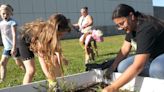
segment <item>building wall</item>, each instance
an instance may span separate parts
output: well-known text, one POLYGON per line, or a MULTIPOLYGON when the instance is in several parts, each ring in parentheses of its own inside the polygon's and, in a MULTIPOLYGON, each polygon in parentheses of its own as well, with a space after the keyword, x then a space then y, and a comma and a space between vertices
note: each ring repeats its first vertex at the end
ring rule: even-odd
MULTIPOLYGON (((77 22, 80 15, 80 9, 85 6, 86 6, 90 9, 89 10, 90 15, 92 15, 94 19, 94 25, 102 30, 103 30, 105 35, 111 35, 120 33, 117 31, 113 31, 115 30, 113 27, 114 24, 112 20, 111 21, 112 12, 117 5, 121 3, 123 3, 128 4, 132 6, 137 10, 145 13, 146 14, 154 15, 153 14, 152 0, 0 0, 1 3, 6 3, 12 5, 14 9, 14 15, 13 17, 17 20, 20 25, 22 25, 27 22, 29 22, 37 18, 40 18, 45 19, 49 16, 54 13, 63 13, 66 17, 70 19, 72 23, 76 23, 77 22)), ((74 31, 70 33, 72 34, 67 35, 66 38, 72 38, 80 36, 78 35, 80 34, 75 31, 74 31)))
POLYGON ((160 19, 164 20, 164 7, 162 7, 154 6, 154 16, 160 19))

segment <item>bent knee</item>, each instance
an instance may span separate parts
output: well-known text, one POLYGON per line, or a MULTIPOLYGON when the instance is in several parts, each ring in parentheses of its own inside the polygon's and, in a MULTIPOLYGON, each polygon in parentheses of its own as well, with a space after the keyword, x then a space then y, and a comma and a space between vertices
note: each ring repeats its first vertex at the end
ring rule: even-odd
POLYGON ((122 73, 132 64, 128 64, 124 62, 120 62, 120 63, 117 68, 118 72, 122 73))
POLYGON ((117 67, 117 69, 119 73, 123 73, 126 69, 124 66, 120 65, 117 67))
POLYGON ((149 72, 149 76, 155 78, 164 79, 164 67, 163 67, 160 65, 154 65, 150 67, 149 72))
POLYGON ((7 62, 5 62, 1 61, 0 64, 2 66, 6 66, 7 64, 7 62))
POLYGON ((35 73, 36 72, 34 68, 30 69, 26 69, 26 73, 29 75, 33 76, 35 73))

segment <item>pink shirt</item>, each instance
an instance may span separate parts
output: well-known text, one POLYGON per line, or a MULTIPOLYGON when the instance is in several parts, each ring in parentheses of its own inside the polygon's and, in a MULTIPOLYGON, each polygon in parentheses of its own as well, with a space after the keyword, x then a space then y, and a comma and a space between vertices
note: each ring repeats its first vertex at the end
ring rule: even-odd
POLYGON ((92 41, 94 41, 93 37, 92 39, 92 34, 90 34, 86 36, 85 42, 85 46, 86 46, 92 41))

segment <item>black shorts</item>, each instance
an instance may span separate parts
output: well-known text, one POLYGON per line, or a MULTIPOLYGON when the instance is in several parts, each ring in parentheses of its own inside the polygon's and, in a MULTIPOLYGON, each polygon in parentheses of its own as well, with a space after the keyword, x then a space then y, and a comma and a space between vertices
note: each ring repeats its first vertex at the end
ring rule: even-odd
POLYGON ((34 58, 34 54, 29 48, 30 44, 26 42, 25 38, 19 37, 18 41, 19 45, 18 47, 19 49, 20 57, 24 62, 24 60, 28 60, 32 58, 34 58))

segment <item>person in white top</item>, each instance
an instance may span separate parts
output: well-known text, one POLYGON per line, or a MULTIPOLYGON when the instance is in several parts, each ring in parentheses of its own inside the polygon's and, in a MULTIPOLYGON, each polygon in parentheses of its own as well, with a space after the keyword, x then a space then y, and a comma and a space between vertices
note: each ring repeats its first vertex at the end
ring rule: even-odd
POLYGON ((81 12, 81 15, 78 21, 79 22, 73 25, 73 26, 79 29, 82 33, 86 33, 84 30, 89 27, 91 28, 93 24, 93 20, 92 16, 88 14, 88 7, 83 7, 80 12, 81 12))
MULTIPOLYGON (((79 30, 82 34, 83 35, 88 32, 90 32, 93 25, 93 20, 92 16, 88 14, 88 7, 83 7, 80 12, 81 12, 81 16, 78 21, 78 23, 72 25, 77 29, 79 29, 79 30)), ((81 36, 79 41, 81 46, 83 47, 84 38, 85 37, 81 36)))
MULTIPOLYGON (((78 21, 78 23, 74 24, 73 23, 73 27, 76 29, 79 29, 80 33, 81 31, 81 36, 79 40, 79 42, 81 46, 85 51, 86 53, 85 47, 84 49, 85 36, 86 38, 85 34, 86 35, 92 31, 93 21, 93 20, 92 16, 88 14, 88 7, 84 7, 80 10, 81 14, 81 15, 78 21)), ((87 60, 86 55, 85 56, 85 63, 88 62, 88 58, 87 60)))
POLYGON ((24 66, 22 62, 18 57, 19 55, 19 51, 18 51, 16 43, 17 39, 17 35, 16 31, 17 23, 11 18, 10 17, 12 16, 13 12, 13 8, 9 5, 2 4, 0 7, 0 15, 2 19, 2 21, 0 21, 0 28, 2 39, 3 44, 4 48, 1 59, 0 66, 0 82, 1 82, 5 79, 6 71, 6 67, 9 57, 9 56, 13 56, 15 60, 17 65, 24 70, 25 70, 24 66))

